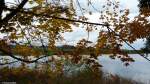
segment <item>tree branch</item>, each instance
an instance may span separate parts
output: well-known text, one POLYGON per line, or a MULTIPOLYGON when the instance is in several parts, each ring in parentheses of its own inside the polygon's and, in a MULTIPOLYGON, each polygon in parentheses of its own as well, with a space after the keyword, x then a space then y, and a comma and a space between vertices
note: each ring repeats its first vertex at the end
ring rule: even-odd
POLYGON ((4 4, 5 1, 4 0, 0 0, 0 22, 2 19, 2 15, 3 9, 5 6, 5 2, 4 4))
POLYGON ((32 63, 39 62, 37 61, 43 58, 48 57, 50 56, 45 55, 47 56, 42 56, 38 58, 37 58, 34 60, 27 60, 20 58, 19 58, 15 56, 10 52, 8 52, 0 48, 0 52, 1 50, 4 54, 8 55, 13 58, 19 61, 27 63, 32 63))
POLYGON ((18 13, 19 10, 20 12, 20 8, 21 10, 24 6, 28 1, 29 0, 23 0, 19 5, 17 8, 12 11, 10 11, 12 12, 5 17, 5 18, 1 20, 0 25, 0 29, 4 24, 6 26, 9 20, 18 13))
MULTIPOLYGON (((41 13, 43 14, 38 14, 31 11, 27 11, 19 10, 19 12, 27 14, 31 14, 38 17, 40 16, 40 17, 44 16, 48 18, 50 18, 62 20, 67 21, 80 23, 85 24, 97 25, 101 26, 105 26, 106 27, 110 25, 108 24, 100 23, 96 23, 85 21, 79 20, 71 19, 60 17, 52 16, 48 14, 45 14, 41 13)), ((5 10, 13 11, 15 9, 7 8, 5 6, 5 10)))

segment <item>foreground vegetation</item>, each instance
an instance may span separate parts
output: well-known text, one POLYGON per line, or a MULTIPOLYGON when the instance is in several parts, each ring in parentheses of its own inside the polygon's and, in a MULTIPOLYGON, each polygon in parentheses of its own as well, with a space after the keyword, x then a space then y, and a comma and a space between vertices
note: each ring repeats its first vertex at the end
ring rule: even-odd
MULTIPOLYGON (((15 1, 17 0, 11 0, 11 3, 4 0, 0 0, 0 36, 2 36, 0 39, 0 52, 11 57, 16 60, 25 63, 37 63, 40 59, 51 56, 53 54, 55 54, 62 58, 71 60, 72 63, 78 64, 81 62, 91 65, 90 69, 79 72, 74 75, 68 76, 63 73, 63 64, 52 57, 53 58, 44 63, 51 62, 56 62, 58 70, 54 71, 48 68, 36 69, 29 69, 23 66, 16 68, 0 68, 0 81, 14 81, 20 84, 82 84, 115 84, 133 84, 136 82, 116 76, 108 75, 110 76, 106 77, 100 71, 96 73, 94 68, 98 68, 100 65, 96 61, 100 54, 109 53, 114 54, 110 57, 113 59, 117 57, 127 65, 130 62, 135 62, 127 53, 140 53, 143 51, 136 51, 134 47, 133 48, 131 44, 135 42, 138 39, 142 39, 146 38, 150 35, 149 20, 147 19, 149 16, 148 4, 142 4, 147 0, 139 0, 139 7, 140 9, 139 14, 132 18, 129 18, 130 13, 131 15, 130 9, 120 7, 120 2, 116 1, 106 0, 105 4, 97 3, 102 5, 102 8, 95 8, 94 2, 90 2, 93 0, 85 0, 86 6, 83 6, 81 2, 77 0, 77 4, 75 0, 21 0, 15 1), (60 49, 58 49, 56 45, 58 41, 62 43, 67 43, 63 34, 65 33, 74 31, 73 27, 81 27, 82 25, 84 30, 85 29, 87 33, 87 37, 83 37, 83 38, 77 41, 75 48, 71 51, 60 49), (90 17, 83 15, 86 14, 92 15, 94 9, 98 10, 99 17, 98 17, 101 23, 97 22, 97 23, 90 22, 90 17), (99 33, 96 37, 96 42, 90 42, 89 39, 90 32, 94 32, 96 31, 99 33), (121 49, 125 42, 130 47, 134 50, 133 52, 127 51, 125 52, 121 49), (89 54, 91 55, 85 58, 81 54, 89 54), (29 59, 30 56, 33 56, 37 59, 29 59), (34 45, 42 46, 39 48, 35 47, 34 45), (91 44, 94 48, 89 47, 91 44), (29 4, 29 7, 24 6, 29 4), (21 57, 16 56, 20 55, 21 57), (81 13, 85 13, 81 15, 81 13)), ((12 62, 6 59, 1 65, 5 65, 12 63, 12 62)), ((144 58, 149 61, 145 56, 144 58)), ((76 41, 74 37, 72 39, 76 41)))
POLYGON ((123 78, 116 75, 109 75, 111 74, 104 75, 102 71, 99 71, 99 73, 97 73, 91 69, 89 69, 89 68, 82 71, 78 71, 78 74, 66 75, 60 72, 59 74, 58 71, 54 71, 47 69, 48 70, 44 69, 40 70, 38 69, 31 69, 23 67, 15 68, 10 68, 6 67, 1 69, 0 70, 0 81, 3 82, 16 82, 16 84, 141 84, 129 79, 123 78))

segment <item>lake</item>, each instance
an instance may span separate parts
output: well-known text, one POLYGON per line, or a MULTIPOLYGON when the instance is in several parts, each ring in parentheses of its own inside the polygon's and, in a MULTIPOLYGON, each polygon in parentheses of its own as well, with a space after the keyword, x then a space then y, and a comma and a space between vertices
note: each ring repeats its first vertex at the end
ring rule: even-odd
MULTIPOLYGON (((107 56, 109 55, 103 55, 99 57, 99 61, 101 65, 102 64, 103 65, 102 70, 106 73, 116 74, 120 76, 124 77, 138 81, 140 81, 146 84, 150 84, 150 62, 147 61, 147 60, 140 56, 136 54, 132 54, 129 56, 132 56, 135 60, 136 61, 132 63, 131 62, 129 66, 124 66, 122 62, 118 59, 112 60, 112 59, 107 56)), ((150 55, 149 58, 150 60, 150 55)))
MULTIPOLYGON (((103 55, 98 57, 99 61, 100 64, 103 65, 102 69, 104 73, 109 73, 118 75, 126 78, 133 79, 133 80, 142 82, 146 84, 150 84, 150 62, 149 62, 145 59, 137 54, 133 54, 129 55, 132 56, 134 58, 135 62, 130 63, 130 65, 129 66, 125 66, 119 59, 112 60, 108 55, 103 55)), ((8 66, 12 67, 16 67, 20 65, 20 63, 15 63, 8 66)), ((5 58, 7 58, 11 60, 11 61, 15 59, 9 58, 11 57, 6 56, 5 58)), ((27 66, 31 67, 35 64, 33 63, 27 66)), ((1 56, 0 59, 0 63, 1 61, 4 56, 1 56)), ((45 57, 43 60, 47 60, 45 57)), ((76 67, 72 68, 75 69, 76 69, 76 67)), ((2 66, 0 66, 0 67, 4 67, 2 66)), ((150 60, 150 55, 149 58, 150 60)))

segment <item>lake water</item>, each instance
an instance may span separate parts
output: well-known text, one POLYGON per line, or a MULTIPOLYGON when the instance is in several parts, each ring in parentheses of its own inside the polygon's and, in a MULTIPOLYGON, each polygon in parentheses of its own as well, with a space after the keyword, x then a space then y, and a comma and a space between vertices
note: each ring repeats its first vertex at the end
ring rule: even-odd
MULTIPOLYGON (((144 83, 145 84, 150 84, 150 62, 147 61, 147 60, 140 56, 136 54, 131 54, 133 55, 129 55, 132 56, 135 60, 136 61, 132 63, 131 62, 129 66, 124 66, 122 62, 118 59, 113 60, 107 56, 105 55, 100 56, 99 59, 100 64, 104 65, 103 66, 102 68, 104 72, 113 74, 117 74, 117 75, 131 79, 138 81, 140 81, 144 83)), ((149 58, 150 60, 150 55, 149 58)))
MULTIPOLYGON (((147 60, 140 56, 136 54, 131 54, 130 57, 131 55, 134 59, 136 61, 129 64, 131 65, 127 66, 123 66, 125 65, 118 59, 112 60, 111 57, 110 59, 108 55, 105 55, 99 56, 99 62, 102 66, 103 65, 102 69, 105 73, 109 73, 114 74, 127 78, 142 82, 145 84, 150 84, 150 62, 147 61, 147 60)), ((16 67, 20 65, 20 63, 15 63, 8 66, 12 67, 16 67)), ((7 56, 5 58, 11 59, 10 60, 10 61, 15 60, 7 56)), ((35 64, 29 64, 31 65, 27 65, 30 67, 31 67, 35 64)), ((0 61, 2 58, 3 57, 0 57, 0 61)), ((76 67, 72 68, 75 69, 76 69, 76 67)), ((149 58, 150 60, 150 55, 149 58)), ((0 67, 2 67, 1 65, 0 67)))

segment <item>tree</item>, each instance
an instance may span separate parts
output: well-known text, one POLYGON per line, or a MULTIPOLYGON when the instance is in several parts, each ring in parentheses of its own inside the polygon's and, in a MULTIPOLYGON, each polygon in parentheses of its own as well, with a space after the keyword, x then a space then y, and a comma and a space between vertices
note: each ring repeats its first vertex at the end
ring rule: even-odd
MULTIPOLYGON (((149 16, 150 14, 150 10, 149 12, 150 8, 150 1, 148 0, 139 0, 139 5, 140 13, 146 16, 149 16)), ((143 49, 147 56, 148 56, 148 54, 150 51, 150 36, 148 36, 146 40, 145 47, 143 49)))
MULTIPOLYGON (((7 11, 11 12, 5 16, 7 17, 1 18, 2 19, 0 23, 0 32, 6 34, 7 38, 3 38, 0 42, 0 51, 19 61, 26 62, 24 63, 29 63, 38 62, 39 59, 50 56, 49 52, 54 51, 59 53, 60 51, 57 49, 55 44, 56 40, 63 40, 61 33, 67 32, 71 32, 72 30, 71 24, 72 25, 78 26, 80 22, 87 30, 89 32, 98 28, 103 28, 106 30, 100 30, 97 42, 94 46, 94 49, 91 50, 92 55, 88 58, 88 56, 85 60, 80 53, 84 52, 84 49, 88 48, 89 41, 85 39, 80 40, 77 44, 76 48, 73 52, 70 59, 74 61, 75 63, 79 63, 82 61, 86 61, 86 63, 93 63, 93 62, 97 65, 95 61, 90 59, 92 58, 97 60, 97 58, 101 53, 102 55, 101 49, 109 46, 110 52, 112 52, 114 55, 110 57, 114 58, 118 57, 119 58, 128 66, 128 62, 132 62, 134 61, 127 53, 123 52, 121 48, 123 43, 127 43, 130 47, 130 44, 128 43, 132 43, 138 39, 147 37, 150 33, 150 29, 146 27, 150 26, 149 22, 146 18, 146 16, 139 15, 135 17, 131 22, 128 16, 131 12, 127 9, 123 10, 119 8, 119 3, 120 2, 107 0, 107 2, 105 6, 103 6, 103 11, 98 11, 100 15, 100 20, 103 20, 102 24, 100 23, 96 23, 88 22, 88 18, 84 15, 84 12, 89 12, 89 14, 92 14, 92 11, 87 8, 81 6, 78 0, 76 5, 80 7, 80 12, 82 12, 82 15, 78 15, 77 10, 76 11, 74 7, 75 2, 72 0, 62 0, 64 1, 58 0, 54 1, 40 0, 22 0, 19 4, 19 2, 10 6, 11 5, 4 5, 7 3, 3 3, 1 4, 6 6, 1 7, 0 11, 7 11), (38 50, 33 44, 33 42, 40 42, 41 47, 42 45, 42 50, 38 50), (15 48, 11 48, 9 44, 11 43, 9 42, 13 42, 17 43, 15 48), (30 56, 35 56, 36 58, 35 60, 31 60, 27 58, 30 56), (19 58, 14 55, 14 53, 22 56, 25 58, 19 58), (29 8, 25 7, 25 4, 28 4, 34 6, 29 8), (67 4, 61 4, 61 2, 64 2, 67 1, 67 4), (47 40, 47 42, 44 41, 47 40), (27 41, 22 41, 25 40, 27 41), (116 55, 119 54, 121 55, 116 55), (45 56, 40 56, 43 55, 45 56)), ((92 6, 93 8, 92 2, 88 0, 87 6, 92 6)))
POLYGON ((0 3, 0 22, 2 18, 2 14, 3 8, 5 5, 4 0, 1 0, 0 3))
MULTIPOLYGON (((73 7, 72 0, 70 0, 70 3, 65 5, 60 4, 59 5, 60 1, 52 2, 54 3, 48 2, 45 1, 47 0, 29 0, 31 1, 26 0, 22 0, 22 1, 20 4, 19 2, 14 4, 10 6, 5 5, 1 10, 9 11, 10 13, 6 15, 7 16, 3 18, 0 23, 0 32, 7 35, 3 38, 0 41, 0 51, 4 53, 17 60, 16 62, 20 61, 26 63, 34 63, 38 62, 38 60, 46 57, 51 56, 52 53, 49 51, 57 51, 56 47, 55 46, 55 41, 57 40, 61 40, 62 38, 60 34, 60 33, 64 32, 68 32, 72 31, 70 23, 71 24, 74 22, 69 20, 74 18, 75 14, 73 7), (36 42, 36 41, 40 42, 40 46, 42 46, 43 47, 39 49, 31 42, 36 42), (34 5, 33 7, 29 8, 24 7, 24 6, 27 2, 28 5, 34 5), (30 56, 35 56, 36 59, 35 60, 31 60, 27 58, 30 56), (12 42, 16 43, 15 47, 13 48, 12 49, 10 43, 12 42), (44 38, 49 41, 45 43, 43 39, 44 38), (17 57, 16 54, 19 55, 20 55, 24 58, 17 57), (48 48, 45 47, 48 46, 48 48), (18 40, 19 38, 19 42, 18 40)), ((13 63, 15 62, 11 62, 5 61, 7 62, 3 64, 8 64, 13 63)))
POLYGON ((141 49, 145 52, 143 53, 146 53, 146 57, 148 57, 148 53, 150 53, 150 37, 147 37, 146 40, 144 48, 141 49))
POLYGON ((144 16, 148 16, 150 13, 150 9, 149 11, 150 7, 150 1, 148 0, 139 0, 139 5, 140 13, 146 15, 144 16))

